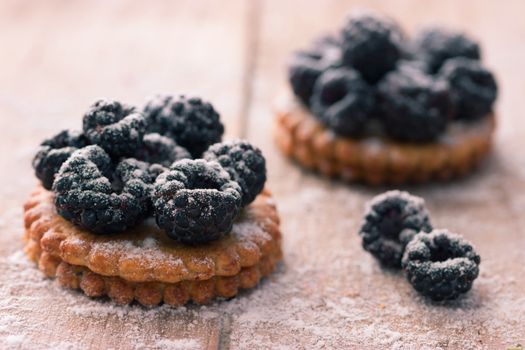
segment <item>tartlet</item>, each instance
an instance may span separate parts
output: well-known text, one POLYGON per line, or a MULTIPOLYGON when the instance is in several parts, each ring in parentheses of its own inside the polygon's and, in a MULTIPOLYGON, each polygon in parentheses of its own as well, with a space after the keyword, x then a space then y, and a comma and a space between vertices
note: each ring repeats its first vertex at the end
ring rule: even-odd
POLYGON ((118 304, 139 303, 148 307, 164 303, 177 306, 191 301, 202 305, 217 297, 232 298, 241 289, 254 288, 263 277, 271 273, 282 258, 279 216, 270 192, 265 186, 266 168, 264 156, 258 148, 243 140, 221 141, 224 129, 218 114, 210 104, 199 99, 166 95, 153 97, 141 111, 112 100, 97 100, 84 115, 82 132, 65 130, 42 143, 33 161, 36 176, 42 181, 24 205, 25 252, 47 277, 55 278, 62 287, 80 290, 90 297, 108 297, 118 304))
POLYGON ((490 152, 493 133, 496 125, 495 115, 488 116, 480 122, 473 125, 466 125, 460 122, 450 125, 450 129, 440 140, 430 144, 418 145, 403 143, 377 136, 358 139, 339 137, 312 116, 306 108, 291 97, 277 108, 273 131, 276 144, 283 153, 305 167, 331 177, 337 177, 344 180, 378 184, 388 183, 395 184, 424 182, 430 180, 446 180, 467 174, 477 166, 490 152))
POLYGON ((364 14, 350 18, 340 33, 316 40, 309 49, 295 52, 289 64, 289 80, 293 94, 286 93, 278 99, 275 107, 274 138, 282 152, 303 166, 328 176, 373 184, 419 182, 434 180, 446 180, 466 174, 476 167, 489 153, 496 122, 493 106, 497 95, 497 85, 493 75, 479 63, 481 58, 479 45, 465 34, 436 28, 424 30, 413 39, 408 40, 400 27, 389 19, 373 14, 364 14))

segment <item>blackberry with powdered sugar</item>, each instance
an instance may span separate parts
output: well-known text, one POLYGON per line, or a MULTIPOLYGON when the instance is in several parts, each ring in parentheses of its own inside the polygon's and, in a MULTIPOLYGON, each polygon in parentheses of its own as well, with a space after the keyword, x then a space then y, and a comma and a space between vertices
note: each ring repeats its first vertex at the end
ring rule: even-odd
POLYGON ((479 271, 480 257, 470 242, 466 241, 463 237, 445 230, 435 230, 428 234, 417 234, 407 246, 402 261, 402 265, 409 281, 418 292, 436 301, 454 299, 470 290, 474 281, 478 277, 479 271))
POLYGON ((51 189, 56 174, 59 170, 61 165, 78 149, 86 146, 89 142, 85 136, 80 131, 64 130, 51 138, 43 141, 32 161, 32 165, 35 171, 36 177, 41 180, 43 187, 49 190, 51 189))
POLYGON ((57 212, 66 219, 95 233, 103 234, 121 232, 135 225, 148 216, 151 207, 150 200, 151 185, 155 179, 148 171, 148 164, 132 159, 125 159, 119 162, 114 170, 109 156, 102 148, 96 145, 92 145, 76 151, 62 166, 54 182, 53 187, 57 212))
POLYGON ((313 44, 311 48, 304 50, 299 50, 293 54, 288 67, 288 76, 293 91, 305 106, 310 106, 310 102, 314 89, 315 84, 320 75, 327 69, 331 67, 337 67, 341 65, 341 58, 342 54, 339 39, 333 36, 325 36, 316 40, 313 44))
POLYGON ((149 100, 143 109, 143 113, 147 119, 149 132, 155 132, 171 138, 179 145, 187 149, 193 157, 200 157, 202 154, 210 145, 221 141, 224 131, 224 127, 220 120, 220 116, 211 104, 197 97, 187 97, 183 96, 175 97, 171 95, 159 95, 149 100))
POLYGON ((347 65, 356 69, 360 72, 364 79, 373 84, 380 80, 387 72, 394 69, 397 61, 402 57, 402 51, 401 42, 404 36, 400 28, 393 22, 383 17, 371 14, 365 14, 358 16, 352 16, 343 28, 342 33, 343 62, 347 65))
POLYGON ((445 81, 449 82, 452 101, 456 111, 455 115, 456 119, 467 120, 476 120, 482 118, 488 114, 492 113, 492 107, 497 97, 498 89, 496 81, 492 73, 483 67, 479 61, 465 58, 459 57, 447 61, 438 73, 445 81))
POLYGON ((245 206, 252 202, 263 189, 266 181, 266 164, 265 159, 260 150, 246 141, 239 140, 214 144, 204 154, 204 159, 219 162, 224 169, 228 172, 233 180, 237 181, 241 188, 242 198, 242 205, 245 206))
POLYGON ((364 221, 359 232, 362 239, 363 248, 372 254, 383 265, 388 267, 401 268, 401 259, 403 255, 405 247, 412 238, 420 232, 430 232, 432 229, 428 212, 423 199, 409 194, 409 193, 395 190, 387 192, 377 196, 371 200, 364 215, 364 221))
POLYGON ((231 179, 229 174, 216 162, 201 160, 182 160, 177 162, 157 178, 154 189, 153 202, 157 224, 166 231, 169 237, 183 243, 190 244, 199 244, 206 243, 219 238, 230 231, 234 220, 241 209, 241 189, 238 183, 231 179))
POLYGON ((381 120, 384 125, 386 134, 395 139, 414 142, 425 142, 436 140, 446 129, 447 125, 453 114, 453 110, 449 85, 447 81, 442 79, 436 79, 419 69, 414 65, 401 65, 397 70, 390 73, 379 83, 378 90, 381 112, 381 120))
POLYGON ((374 108, 375 98, 374 92, 355 70, 348 68, 339 68, 326 70, 319 78, 314 87, 314 94, 311 100, 311 108, 315 115, 326 125, 333 129, 338 135, 347 136, 358 136, 362 135, 366 126, 369 122, 370 116, 374 108))
POLYGON ((100 99, 95 102, 88 110, 83 117, 83 132, 92 144, 96 144, 103 148, 111 157, 116 159, 120 157, 132 156, 141 146, 146 126, 146 121, 143 115, 135 111, 133 107, 122 104, 116 100, 100 99))
POLYGON ((447 60, 458 57, 463 57, 475 60, 481 59, 481 50, 478 43, 464 33, 459 32, 436 27, 422 29, 416 36, 411 44, 415 56, 428 63, 428 68, 430 73, 436 73, 447 60))

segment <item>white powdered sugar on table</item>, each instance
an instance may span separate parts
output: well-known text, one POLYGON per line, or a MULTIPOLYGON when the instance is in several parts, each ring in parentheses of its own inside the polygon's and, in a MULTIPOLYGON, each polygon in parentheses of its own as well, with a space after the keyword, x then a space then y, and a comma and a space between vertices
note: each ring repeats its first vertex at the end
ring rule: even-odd
POLYGON ((265 240, 271 240, 272 238, 270 234, 262 229, 258 223, 246 221, 247 222, 243 222, 235 223, 232 229, 233 234, 239 238, 239 240, 248 239, 248 237, 252 235, 256 235, 265 240))
POLYGON ((199 349, 203 346, 197 341, 193 339, 182 339, 174 340, 162 339, 153 344, 160 349, 179 350, 186 350, 199 349))
MULTIPOLYGON (((402 349, 490 349, 502 344, 514 346, 525 341, 525 295, 512 274, 505 273, 508 262, 523 257, 518 249, 503 257, 482 255, 481 271, 472 291, 457 300, 443 304, 433 303, 419 296, 406 281, 402 273, 382 270, 371 256, 362 250, 357 232, 361 215, 351 215, 332 224, 333 232, 321 231, 334 218, 310 215, 330 200, 332 208, 342 208, 349 212, 362 213, 362 200, 355 200, 360 194, 332 195, 317 189, 303 191, 294 198, 284 198, 277 203, 281 211, 285 257, 285 262, 255 289, 244 291, 231 300, 218 300, 207 306, 191 305, 175 308, 165 305, 154 308, 145 308, 137 305, 118 306, 105 299, 91 299, 78 292, 65 290, 43 276, 26 258, 21 250, 12 251, 9 255, 0 258, 0 266, 8 282, 0 285, 0 343, 4 349, 72 349, 82 347, 97 347, 141 349, 200 349, 215 346, 208 343, 213 335, 222 346, 234 349, 310 349, 353 348, 402 349), (60 329, 70 329, 69 333, 60 339, 45 337, 45 330, 51 322, 60 329), (302 222, 287 219, 300 213, 304 214, 302 222)), ((145 239, 142 249, 154 250, 158 243, 153 239, 145 239)), ((240 228, 239 232, 252 231, 253 227, 240 228)), ((468 236, 469 240, 476 241, 476 236, 468 236)))

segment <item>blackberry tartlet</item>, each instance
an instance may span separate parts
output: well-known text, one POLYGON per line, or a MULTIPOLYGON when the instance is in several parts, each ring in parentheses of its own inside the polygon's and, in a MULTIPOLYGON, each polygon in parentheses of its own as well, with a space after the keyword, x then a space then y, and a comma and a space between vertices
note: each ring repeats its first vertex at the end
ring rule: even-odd
POLYGON ((142 110, 111 100, 97 100, 83 117, 83 131, 63 131, 42 143, 33 161, 36 176, 41 182, 24 206, 26 253, 46 276, 56 278, 63 287, 81 290, 90 297, 108 297, 118 304, 138 303, 150 306, 161 304, 182 305, 190 301, 201 304, 217 297, 231 298, 242 288, 252 288, 264 277, 270 274, 282 257, 279 217, 270 192, 265 188, 266 168, 264 156, 258 148, 243 140, 221 142, 224 128, 213 105, 198 98, 160 96, 150 100, 142 110))
POLYGON ((440 179, 445 180, 468 173, 488 154, 495 125, 493 106, 497 96, 497 86, 494 75, 482 65, 480 45, 462 33, 436 28, 427 29, 417 33, 413 39, 408 38, 397 24, 390 20, 374 14, 351 16, 339 34, 318 40, 308 49, 294 53, 289 63, 288 76, 294 97, 285 96, 278 103, 274 134, 279 148, 288 156, 304 166, 330 176, 373 184, 421 182, 440 179))

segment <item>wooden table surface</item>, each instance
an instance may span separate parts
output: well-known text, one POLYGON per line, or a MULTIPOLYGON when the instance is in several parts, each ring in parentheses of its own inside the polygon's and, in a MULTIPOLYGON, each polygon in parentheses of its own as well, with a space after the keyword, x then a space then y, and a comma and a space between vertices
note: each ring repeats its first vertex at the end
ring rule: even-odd
POLYGON ((166 1, 41 1, 17 0, 0 2, 0 199, 0 348, 29 349, 201 349, 315 349, 319 348, 422 349, 503 349, 525 343, 525 157, 524 97, 525 27, 523 1, 429 1, 407 0, 383 1, 292 0, 166 1), (39 141, 63 128, 80 127, 81 114, 96 97, 111 97, 140 105, 147 96, 160 92, 200 95, 214 103, 227 126, 227 138, 244 137, 261 147, 267 158, 270 188, 274 192, 282 218, 285 260, 279 271, 252 291, 244 292, 237 298, 203 307, 145 309, 139 306, 121 307, 63 290, 41 276, 22 254, 22 204, 36 183, 29 163, 39 141), (471 292, 457 301, 442 305, 433 304, 417 296, 401 274, 382 270, 361 247, 357 232, 365 201, 386 189, 332 182, 301 170, 281 156, 271 141, 272 102, 285 87, 284 63, 291 50, 305 45, 316 34, 338 28, 352 8, 375 8, 397 18, 408 32, 428 23, 440 23, 466 30, 482 41, 485 62, 497 75, 501 89, 497 107, 499 119, 494 154, 477 174, 453 183, 406 188, 426 199, 435 225, 461 233, 475 244, 482 257, 481 273, 471 292))

